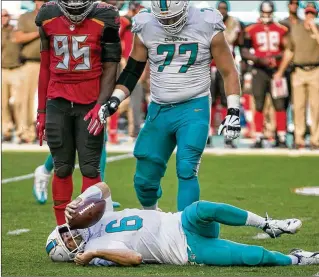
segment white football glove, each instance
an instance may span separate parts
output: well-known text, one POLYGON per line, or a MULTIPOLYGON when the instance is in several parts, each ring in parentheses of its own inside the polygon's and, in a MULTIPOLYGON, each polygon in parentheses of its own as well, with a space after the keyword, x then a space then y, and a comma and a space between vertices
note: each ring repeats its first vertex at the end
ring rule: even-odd
POLYGON ((109 117, 113 115, 118 109, 119 106, 121 102, 117 97, 112 96, 107 102, 106 104, 102 105, 98 113, 99 119, 102 124, 105 124, 107 120, 107 117, 109 117))
POLYGON ((228 111, 227 115, 221 124, 218 130, 218 135, 222 135, 223 134, 227 140, 233 140, 239 137, 240 136, 241 126, 240 127, 239 109, 230 108, 228 111))

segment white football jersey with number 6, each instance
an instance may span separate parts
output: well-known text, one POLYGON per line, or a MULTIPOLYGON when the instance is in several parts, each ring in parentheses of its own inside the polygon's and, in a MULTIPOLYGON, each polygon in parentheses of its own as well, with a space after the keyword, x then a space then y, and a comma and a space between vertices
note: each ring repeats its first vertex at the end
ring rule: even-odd
POLYGON ((147 46, 151 72, 151 101, 162 104, 179 103, 191 99, 204 96, 209 95, 211 79, 210 74, 210 65, 212 58, 210 49, 212 38, 219 32, 224 31, 225 27, 222 15, 215 9, 200 9, 190 6, 187 22, 180 33, 173 35, 167 34, 154 16, 146 10, 143 10, 133 18, 133 25, 132 32, 138 35, 143 44, 147 46))
MULTIPOLYGON (((79 230, 86 242, 85 250, 122 249, 128 249, 133 250, 141 254, 143 258, 143 262, 148 263, 179 264, 182 265, 188 262, 186 237, 182 228, 181 219, 181 213, 165 213, 161 212, 135 209, 126 209, 119 212, 106 212, 100 221, 92 227, 83 230, 79 230)), ((102 265, 106 266, 114 264, 113 263, 97 258, 90 262, 95 265, 102 265)))

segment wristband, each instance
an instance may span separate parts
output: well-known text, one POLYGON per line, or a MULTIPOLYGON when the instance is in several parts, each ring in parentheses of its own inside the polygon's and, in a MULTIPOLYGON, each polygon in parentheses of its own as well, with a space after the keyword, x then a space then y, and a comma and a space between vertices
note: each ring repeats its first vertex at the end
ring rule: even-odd
POLYGON ((101 199, 102 197, 102 192, 100 188, 94 185, 85 190, 80 196, 77 197, 81 198, 84 201, 91 199, 101 199))
POLYGON ((121 102, 125 100, 127 96, 123 90, 119 89, 115 89, 113 92, 112 97, 115 97, 119 99, 120 101, 121 102))
POLYGON ((240 95, 234 94, 230 94, 232 95, 227 96, 227 105, 228 109, 232 108, 236 109, 240 109, 240 95))

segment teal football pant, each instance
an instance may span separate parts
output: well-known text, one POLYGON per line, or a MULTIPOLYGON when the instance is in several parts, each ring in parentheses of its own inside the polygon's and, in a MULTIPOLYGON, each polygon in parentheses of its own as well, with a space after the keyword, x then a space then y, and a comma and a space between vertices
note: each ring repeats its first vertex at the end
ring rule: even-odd
POLYGON ((267 265, 272 266, 280 266, 291 265, 292 261, 290 257, 281 253, 267 250, 259 246, 241 244, 226 240, 219 239, 220 223, 232 226, 245 226, 248 214, 247 211, 242 210, 233 206, 225 204, 203 201, 199 201, 185 208, 182 214, 182 225, 187 238, 189 261, 199 264, 222 266, 242 265, 249 266, 267 265))
POLYGON ((162 194, 160 183, 165 173, 168 161, 175 147, 177 146, 176 164, 178 181, 178 195, 177 200, 178 210, 181 211, 193 202, 198 201, 200 192, 197 174, 201 156, 206 144, 209 129, 210 113, 210 101, 208 96, 190 100, 179 104, 160 105, 153 102, 149 105, 147 117, 145 124, 138 136, 134 150, 134 155, 137 159, 134 180, 134 186, 139 200, 143 207, 151 207, 155 205, 162 194))

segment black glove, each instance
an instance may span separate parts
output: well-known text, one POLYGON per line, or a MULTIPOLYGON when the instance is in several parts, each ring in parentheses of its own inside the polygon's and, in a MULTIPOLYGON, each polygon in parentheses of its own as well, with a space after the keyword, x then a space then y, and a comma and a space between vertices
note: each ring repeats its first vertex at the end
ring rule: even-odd
POLYGON ((113 96, 107 101, 107 103, 103 105, 102 105, 98 113, 99 117, 101 123, 104 124, 106 123, 106 119, 111 116, 117 111, 119 106, 121 102, 117 97, 113 96))

